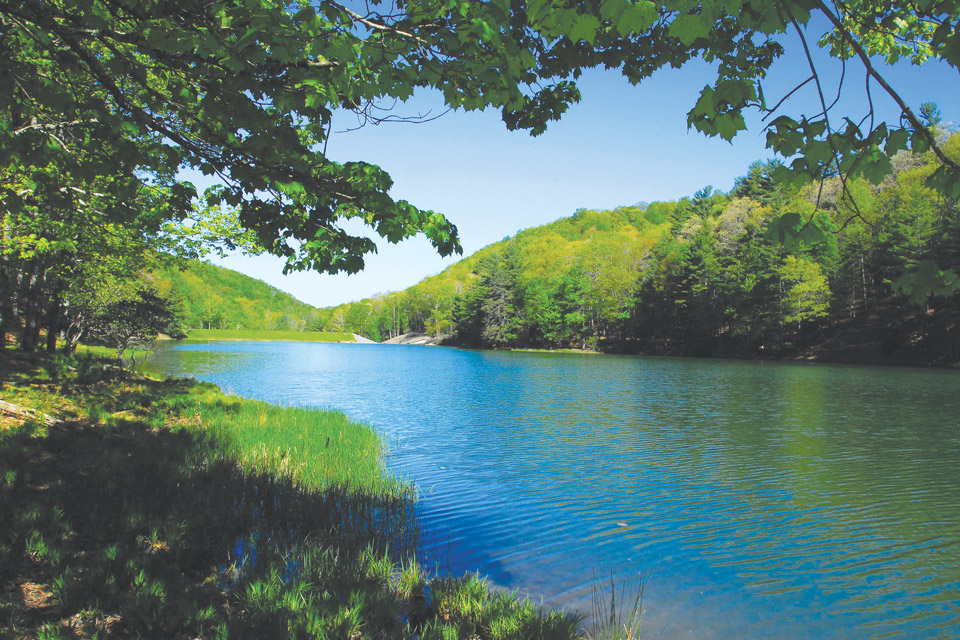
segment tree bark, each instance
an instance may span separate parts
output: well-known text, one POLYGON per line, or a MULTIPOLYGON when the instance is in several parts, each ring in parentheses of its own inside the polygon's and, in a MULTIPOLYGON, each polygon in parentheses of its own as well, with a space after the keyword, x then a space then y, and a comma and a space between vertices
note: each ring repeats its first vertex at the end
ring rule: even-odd
POLYGON ((25 295, 23 332, 21 342, 21 349, 26 352, 33 352, 39 344, 39 337, 41 325, 42 308, 41 293, 41 279, 37 274, 33 274, 28 277, 25 295))
POLYGON ((55 354, 57 347, 57 340, 59 336, 60 330, 62 312, 60 299, 55 299, 50 303, 47 319, 47 327, 46 350, 48 354, 55 354))

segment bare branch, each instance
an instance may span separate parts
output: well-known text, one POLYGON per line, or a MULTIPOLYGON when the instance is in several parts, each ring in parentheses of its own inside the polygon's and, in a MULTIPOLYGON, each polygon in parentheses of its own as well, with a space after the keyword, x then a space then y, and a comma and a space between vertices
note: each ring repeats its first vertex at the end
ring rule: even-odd
POLYGON ((779 107, 804 86, 815 79, 815 76, 810 76, 805 80, 790 91, 775 105, 771 108, 766 110, 766 114, 762 117, 761 121, 764 121, 776 112, 779 107))
POLYGON ((35 122, 12 131, 12 135, 18 135, 29 130, 53 131, 57 131, 64 128, 98 123, 98 119, 88 119, 86 120, 76 120, 64 122, 50 123, 41 123, 35 122))
MULTIPOLYGON (((422 46, 427 46, 428 42, 422 38, 414 34, 386 25, 372 21, 337 2, 329 0, 331 5, 336 7, 348 15, 355 21, 360 23, 374 30, 393 33, 412 39, 422 46)), ((431 24, 425 26, 436 26, 431 24)))
MULTIPOLYGON (((854 198, 850 195, 845 176, 839 171, 840 167, 839 153, 834 142, 832 129, 829 118, 829 107, 827 107, 822 87, 817 70, 801 27, 788 8, 787 12, 791 22, 800 38, 810 69, 816 85, 819 99, 823 110, 821 114, 826 125, 826 139, 830 147, 834 163, 837 167, 843 193, 850 196, 850 203, 859 218, 864 219, 854 198)), ((814 211, 806 224, 811 223, 820 205, 820 197, 822 193, 824 176, 821 175, 820 189, 814 211)))

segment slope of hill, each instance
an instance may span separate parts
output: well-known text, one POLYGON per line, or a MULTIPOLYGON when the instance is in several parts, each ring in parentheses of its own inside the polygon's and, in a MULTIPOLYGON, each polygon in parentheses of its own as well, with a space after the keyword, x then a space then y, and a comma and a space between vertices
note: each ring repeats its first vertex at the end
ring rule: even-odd
POLYGON ((326 324, 329 313, 311 306, 261 281, 229 269, 195 261, 190 261, 182 268, 171 266, 162 267, 151 274, 150 279, 155 288, 163 295, 172 298, 179 305, 187 327, 197 329, 272 330, 303 331, 320 329, 326 324))
MULTIPOLYGON (((929 260, 955 273, 960 271, 960 219, 957 202, 938 196, 923 183, 936 167, 930 156, 902 154, 895 159, 897 173, 879 186, 853 179, 845 195, 836 180, 804 187, 778 184, 775 164, 755 163, 729 194, 706 188, 690 198, 601 211, 578 210, 573 216, 520 233, 486 248, 407 289, 332 308, 324 329, 355 332, 380 341, 410 332, 426 332, 454 344, 479 347, 595 348, 608 351, 682 355, 820 359, 830 361, 950 365, 960 361, 959 296, 927 298, 921 305, 912 302, 892 284, 901 274, 929 260)), ((947 154, 960 156, 960 135, 945 145, 947 154)))

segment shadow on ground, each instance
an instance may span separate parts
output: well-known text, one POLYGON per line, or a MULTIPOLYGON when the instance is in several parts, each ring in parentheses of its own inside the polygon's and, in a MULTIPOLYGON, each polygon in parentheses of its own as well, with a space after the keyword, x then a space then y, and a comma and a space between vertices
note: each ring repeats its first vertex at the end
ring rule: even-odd
POLYGON ((58 392, 79 402, 81 417, 46 428, 24 423, 0 432, 0 637, 115 637, 284 636, 331 634, 347 638, 362 624, 387 630, 400 624, 401 600, 388 586, 395 563, 415 550, 415 522, 396 516, 414 511, 409 497, 381 496, 340 488, 317 490, 299 487, 282 478, 244 472, 201 428, 185 428, 193 418, 189 392, 193 381, 139 381, 135 384, 106 383, 60 388, 58 392))

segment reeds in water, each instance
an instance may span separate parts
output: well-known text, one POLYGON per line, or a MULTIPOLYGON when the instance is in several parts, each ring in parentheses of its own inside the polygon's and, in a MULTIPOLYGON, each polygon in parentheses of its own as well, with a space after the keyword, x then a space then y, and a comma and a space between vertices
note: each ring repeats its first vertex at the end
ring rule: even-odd
POLYGON ((607 587, 598 579, 594 579, 594 587, 592 603, 592 615, 593 629, 588 634, 589 640, 636 640, 640 638, 643 594, 646 579, 641 579, 633 589, 622 583, 619 589, 611 573, 607 587))

